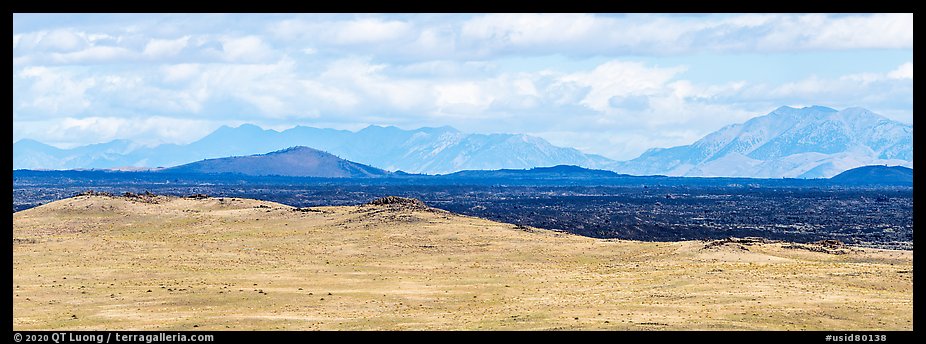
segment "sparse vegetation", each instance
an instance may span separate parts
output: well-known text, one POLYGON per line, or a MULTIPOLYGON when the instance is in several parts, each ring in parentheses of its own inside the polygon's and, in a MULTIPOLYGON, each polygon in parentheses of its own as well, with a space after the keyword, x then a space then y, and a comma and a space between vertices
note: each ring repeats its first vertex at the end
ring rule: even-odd
POLYGON ((366 204, 371 205, 389 206, 393 205, 398 206, 402 208, 419 209, 427 209, 428 207, 425 203, 418 199, 394 196, 385 196, 387 197, 378 198, 366 204))

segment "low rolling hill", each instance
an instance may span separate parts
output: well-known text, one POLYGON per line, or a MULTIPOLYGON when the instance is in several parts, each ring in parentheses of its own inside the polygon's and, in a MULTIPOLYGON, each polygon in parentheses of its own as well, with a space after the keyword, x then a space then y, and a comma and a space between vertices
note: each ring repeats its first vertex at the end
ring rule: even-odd
POLYGON ((860 167, 845 171, 831 178, 831 181, 842 184, 887 185, 912 185, 913 181, 913 169, 901 166, 890 166, 874 165, 860 167))

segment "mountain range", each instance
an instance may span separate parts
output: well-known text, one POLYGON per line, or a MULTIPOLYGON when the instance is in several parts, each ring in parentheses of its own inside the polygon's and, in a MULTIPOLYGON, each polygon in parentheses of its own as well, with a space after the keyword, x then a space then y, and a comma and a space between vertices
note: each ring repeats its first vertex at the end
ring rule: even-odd
POLYGON ((820 106, 800 108, 781 107, 766 115, 754 118, 744 123, 730 125, 708 135, 690 145, 661 149, 651 149, 635 159, 615 164, 610 169, 624 173, 640 175, 661 174, 672 176, 740 176, 760 178, 794 177, 799 178, 828 178, 848 169, 868 165, 894 165, 912 167, 913 126, 890 120, 863 108, 850 108, 840 111, 820 106))
POLYGON ((328 152, 342 158, 387 170, 434 174, 450 173, 462 170, 516 168, 561 165, 597 166, 614 162, 601 156, 586 154, 572 148, 557 147, 540 138, 519 134, 464 134, 451 127, 404 130, 394 127, 371 126, 356 132, 300 126, 282 131, 266 130, 254 125, 246 124, 235 128, 224 126, 203 138, 186 145, 166 144, 153 147, 132 148, 131 142, 122 140, 65 150, 46 145, 33 140, 22 140, 14 143, 13 158, 14 169, 120 168, 126 166, 169 167, 205 159, 258 154, 299 146, 309 147, 328 152))
POLYGON ((298 146, 310 147, 371 168, 414 173, 447 174, 465 170, 525 169, 562 165, 574 165, 636 175, 828 178, 848 169, 868 165, 894 165, 912 167, 912 126, 891 120, 861 108, 850 108, 840 111, 820 106, 801 108, 781 107, 766 115, 754 118, 744 123, 729 125, 689 145, 648 150, 636 159, 618 162, 598 155, 584 153, 572 148, 554 146, 542 138, 519 134, 476 134, 462 133, 451 127, 425 128, 406 130, 394 127, 370 126, 356 132, 300 126, 281 131, 267 130, 248 123, 235 128, 224 126, 199 140, 186 145, 166 144, 153 147, 139 146, 126 139, 62 150, 27 138, 13 145, 13 169, 61 169, 177 166, 202 160, 267 153, 298 146))
POLYGON ((444 177, 455 178, 486 178, 509 179, 527 178, 530 179, 553 179, 576 178, 598 179, 624 177, 629 177, 629 176, 616 173, 612 171, 591 169, 581 167, 572 165, 559 165, 550 167, 537 167, 529 169, 510 169, 488 170, 466 170, 444 175, 444 177))

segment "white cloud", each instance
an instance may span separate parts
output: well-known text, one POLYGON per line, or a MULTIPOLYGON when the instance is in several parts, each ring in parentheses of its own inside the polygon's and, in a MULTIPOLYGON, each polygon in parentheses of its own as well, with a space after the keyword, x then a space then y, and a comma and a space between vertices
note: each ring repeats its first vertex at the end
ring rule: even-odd
POLYGON ((455 82, 436 86, 435 90, 437 94, 436 105, 440 108, 458 106, 462 105, 471 107, 475 107, 484 109, 492 102, 493 98, 490 94, 487 94, 476 82, 455 82))
POLYGON ((587 94, 579 103, 601 112, 606 113, 611 111, 610 98, 617 96, 627 96, 652 95, 662 91, 666 83, 678 73, 684 71, 683 67, 665 68, 649 68, 641 63, 635 62, 609 61, 588 72, 573 73, 560 79, 564 82, 573 82, 580 86, 591 88, 587 94))
POLYGON ((341 90, 352 93, 358 98, 368 100, 361 107, 347 110, 351 112, 363 109, 369 111, 382 111, 383 104, 391 109, 407 111, 420 107, 431 98, 432 91, 428 86, 431 82, 422 80, 395 78, 388 78, 383 72, 388 66, 384 64, 376 64, 364 58, 355 58, 351 57, 334 61, 328 65, 316 81, 331 85, 337 85, 341 90))
POLYGON ((185 63, 181 64, 163 66, 162 69, 165 82, 176 82, 189 80, 199 74, 200 70, 200 66, 196 64, 185 63))
POLYGON ((36 44, 36 48, 47 51, 58 52, 69 52, 79 50, 84 48, 88 45, 85 39, 78 34, 70 30, 54 30, 43 34, 36 44))
POLYGON ((479 76, 490 76, 498 73, 496 66, 490 62, 478 61, 467 61, 463 62, 450 60, 430 60, 430 61, 406 64, 402 65, 390 65, 386 73, 392 76, 426 78, 471 78, 479 76))
POLYGON ((366 18, 339 20, 319 20, 296 18, 280 21, 271 25, 270 32, 279 37, 292 40, 305 40, 309 39, 332 45, 346 45, 377 44, 395 40, 413 38, 416 33, 411 23, 398 20, 384 20, 376 18, 366 18))
POLYGON ((179 56, 177 62, 236 62, 247 63, 270 62, 282 53, 314 55, 322 54, 375 55, 379 59, 406 62, 425 62, 436 59, 465 61, 510 56, 539 56, 558 54, 570 56, 665 55, 711 52, 787 52, 864 49, 912 49, 912 13, 832 15, 746 14, 697 16, 637 14, 613 16, 598 14, 505 14, 405 16, 398 18, 381 15, 285 15, 263 18, 250 18, 245 15, 200 16, 205 23, 200 26, 189 24, 186 16, 156 16, 153 22, 104 28, 96 25, 93 32, 82 27, 14 33, 14 60, 18 65, 48 62, 59 64, 80 64, 116 61, 136 61, 142 58, 179 56), (245 35, 222 32, 224 27, 239 26, 244 22, 254 30, 245 35), (180 30, 174 26, 196 30, 179 35, 180 30))
POLYGON ((443 27, 436 27, 424 28, 420 30, 420 34, 411 42, 401 47, 406 55, 417 56, 428 58, 433 56, 442 57, 451 57, 446 55, 450 53, 459 51, 457 44, 458 39, 455 36, 455 32, 448 26, 443 27))
POLYGON ((892 79, 913 79, 913 62, 908 62, 903 64, 896 69, 888 73, 887 76, 892 79))
POLYGON ((340 23, 331 30, 334 34, 332 37, 335 42, 339 44, 354 44, 379 43, 407 37, 412 31, 411 25, 405 22, 393 20, 391 21, 386 21, 370 18, 355 20, 340 23))
POLYGON ((54 120, 24 121, 16 123, 16 128, 21 137, 31 138, 60 147, 71 147, 88 143, 83 140, 75 140, 67 138, 93 138, 93 143, 111 141, 116 139, 131 138, 134 143, 149 146, 165 143, 189 143, 207 134, 222 125, 223 123, 211 121, 154 116, 136 117, 100 117, 94 116, 80 118, 68 117, 54 120))
POLYGON ((50 59, 56 63, 67 64, 96 63, 109 62, 124 59, 135 55, 133 52, 125 48, 108 46, 93 46, 82 50, 64 53, 53 53, 49 55, 50 59))
POLYGON ((13 108, 22 114, 37 114, 41 117, 72 113, 78 113, 90 107, 91 103, 86 96, 86 91, 96 84, 95 78, 81 78, 63 70, 43 67, 27 67, 14 76, 14 99, 13 108))
POLYGON ((261 38, 257 36, 247 36, 243 37, 230 37, 222 40, 222 47, 227 61, 242 62, 256 62, 264 60, 270 56, 272 52, 272 48, 265 44, 261 38))
POLYGON ((764 15, 746 14, 703 20, 675 16, 629 15, 619 18, 579 14, 489 14, 475 17, 462 24, 460 36, 464 44, 479 56, 517 52, 582 54, 617 53, 642 54, 670 54, 719 51, 788 51, 858 49, 911 48, 913 40, 912 14, 889 14, 834 16, 818 14, 796 15, 764 15))
POLYGON ((595 16, 586 14, 490 14, 476 17, 463 23, 461 33, 462 39, 486 42, 504 47, 562 43, 587 39, 591 35, 600 34, 594 31, 597 20, 595 16))
POLYGON ((913 36, 913 14, 876 14, 864 16, 851 16, 835 18, 825 18, 820 15, 809 15, 804 17, 813 18, 811 27, 803 27, 799 29, 807 33, 807 47, 813 47, 839 49, 864 48, 912 48, 913 36))
POLYGON ((870 100, 884 95, 895 89, 905 89, 912 86, 909 81, 912 77, 912 63, 908 62, 901 65, 896 69, 886 73, 860 73, 846 75, 834 78, 824 78, 816 76, 812 76, 799 80, 785 83, 775 86, 764 84, 756 84, 744 91, 752 96, 760 97, 765 96, 769 99, 800 99, 812 102, 846 102, 855 101, 866 104, 865 99, 870 100))
POLYGON ((81 33, 81 36, 85 38, 89 42, 93 44, 97 44, 97 42, 103 42, 110 41, 114 43, 118 43, 121 37, 117 37, 109 34, 103 33, 91 33, 89 34, 85 33, 81 33))
POLYGON ((171 40, 172 39, 151 39, 146 45, 142 53, 148 57, 157 58, 171 56, 178 54, 187 46, 190 36, 185 36, 180 38, 171 40))

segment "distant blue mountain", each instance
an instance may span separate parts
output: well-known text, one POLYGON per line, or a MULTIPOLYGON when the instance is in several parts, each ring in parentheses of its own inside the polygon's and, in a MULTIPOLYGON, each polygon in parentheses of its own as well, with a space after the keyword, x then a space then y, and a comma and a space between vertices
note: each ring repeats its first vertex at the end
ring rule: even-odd
POLYGON ((527 168, 565 164, 593 167, 614 162, 601 156, 584 154, 572 148, 557 147, 540 138, 515 134, 464 134, 451 127, 427 128, 404 130, 394 127, 369 126, 357 132, 299 126, 283 131, 265 130, 254 125, 246 124, 235 128, 224 126, 199 140, 186 145, 167 144, 154 147, 142 147, 124 150, 126 142, 121 141, 62 150, 30 140, 23 140, 14 144, 14 169, 46 169, 113 168, 127 166, 163 167, 179 165, 204 159, 257 154, 298 146, 305 146, 329 152, 342 158, 388 170, 401 170, 412 173, 448 173, 469 169, 527 168))
POLYGON ((890 120, 863 108, 849 108, 841 111, 821 106, 799 108, 781 107, 766 115, 754 118, 744 123, 729 125, 700 139, 692 144, 664 149, 651 149, 635 159, 614 164, 609 169, 624 173, 639 175, 662 174, 672 176, 710 176, 768 178, 790 177, 795 178, 826 178, 855 167, 879 164, 912 166, 912 126, 890 120))
POLYGON ((321 177, 326 178, 356 178, 375 177, 389 175, 387 171, 342 159, 328 153, 306 147, 294 147, 265 154, 210 159, 165 169, 158 171, 162 173, 200 174, 211 174, 228 173, 255 176, 321 177))
POLYGON ((60 149, 31 139, 24 139, 15 143, 13 147, 13 157, 14 169, 24 167, 36 169, 60 169, 89 168, 97 166, 104 166, 108 168, 126 166, 120 163, 123 159, 133 148, 133 144, 126 140, 116 140, 105 143, 95 144, 68 149, 60 149))
POLYGON ((13 144, 13 168, 52 169, 65 169, 67 168, 63 160, 68 152, 64 150, 29 139, 23 139, 13 144))
POLYGON ((32 140, 22 140, 13 144, 13 169, 65 169, 175 166, 205 159, 258 154, 299 146, 309 147, 325 151, 344 159, 386 170, 433 174, 445 174, 466 170, 526 169, 560 165, 572 165, 634 175, 775 178, 828 178, 848 169, 868 165, 895 165, 912 167, 912 126, 891 120, 861 108, 849 108, 841 111, 821 106, 798 108, 784 107, 742 123, 727 126, 689 145, 649 150, 634 160, 619 162, 571 148, 557 147, 540 138, 518 134, 467 134, 450 127, 424 128, 405 130, 394 127, 370 126, 356 132, 300 126, 281 131, 267 130, 247 123, 236 128, 224 126, 199 140, 185 145, 167 144, 154 147, 142 147, 123 140, 69 149, 60 149, 32 140))
POLYGON ((518 178, 541 179, 563 179, 578 178, 583 179, 604 178, 627 177, 627 175, 618 174, 612 171, 589 169, 571 165, 560 165, 551 167, 540 167, 529 169, 511 169, 489 170, 469 170, 461 171, 445 175, 443 176, 454 178, 518 178))
POLYGON ((913 181, 913 169, 901 166, 887 166, 878 165, 874 166, 865 166, 852 169, 843 172, 831 178, 830 181, 842 184, 860 184, 883 185, 912 185, 913 181))

